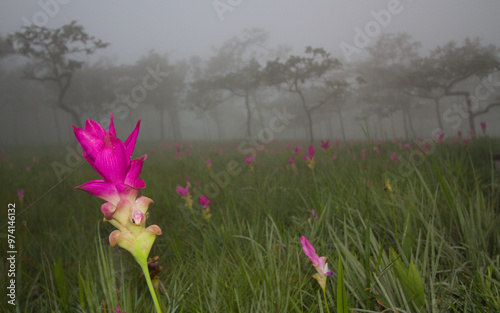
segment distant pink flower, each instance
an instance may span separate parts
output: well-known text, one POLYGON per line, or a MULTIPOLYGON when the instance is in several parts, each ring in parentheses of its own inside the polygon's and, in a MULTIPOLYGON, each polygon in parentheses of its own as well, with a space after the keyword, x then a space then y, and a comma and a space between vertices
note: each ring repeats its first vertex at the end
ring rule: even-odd
POLYGON ((309 211, 311 216, 310 216, 309 220, 316 220, 320 218, 316 215, 316 213, 314 209, 313 209, 312 209, 309 211))
POLYGON ((332 156, 332 160, 335 161, 336 161, 336 160, 338 156, 338 152, 336 151, 335 150, 332 156))
POLYGON ((374 153, 378 153, 376 154, 380 153, 380 149, 379 146, 374 146, 373 149, 374 153))
POLYGON ((481 128, 484 136, 485 134, 486 136, 486 123, 484 122, 480 122, 481 128))
POLYGON ((121 310, 118 304, 115 309, 115 313, 125 313, 127 313, 123 311, 123 312, 121 310))
POLYGON ((233 166, 231 162, 228 163, 228 168, 232 168, 232 166, 233 166))
POLYGON ((312 145, 310 145, 308 149, 308 153, 302 157, 306 160, 313 160, 314 158, 315 153, 314 146, 312 145))
POLYGON ((364 161, 365 159, 365 150, 362 150, 361 153, 361 157, 364 161))
POLYGON ((391 154, 391 159, 392 159, 394 163, 398 163, 398 158, 396 154, 394 153, 391 154))
POLYGON ((18 189, 17 192, 17 196, 19 200, 22 200, 24 197, 24 189, 18 189))
POLYGON ((376 143, 377 146, 380 146, 381 144, 380 140, 377 140, 376 143))
POLYGON ((405 148, 409 150, 411 149, 411 145, 408 143, 404 145, 404 149, 405 148))
POLYGON ((394 137, 393 136, 392 141, 395 145, 396 144, 398 143, 398 140, 394 137))
POLYGON ((207 165, 211 165, 212 163, 211 159, 207 158, 209 159, 206 159, 205 164, 207 165))
POLYGON ((297 146, 296 146, 293 151, 296 155, 297 154, 303 152, 303 149, 301 147, 297 146))
POLYGON ((338 138, 335 142, 335 147, 338 148, 340 143, 340 141, 338 138))
POLYGON ((182 196, 186 196, 189 195, 189 185, 187 185, 184 189, 182 186, 178 185, 176 188, 176 192, 180 195, 182 196))
POLYGON ((40 163, 39 162, 39 159, 38 158, 34 156, 32 159, 32 161, 36 164, 40 163))
POLYGON ((199 182, 195 182, 195 184, 199 189, 201 185, 201 183, 199 182))
POLYGON ((351 151, 349 147, 348 146, 346 149, 347 153, 349 153, 350 155, 351 151))
POLYGON ((290 165, 295 164, 295 160, 294 157, 290 157, 289 159, 288 157, 289 163, 292 164, 290 165))
POLYGON ((289 150, 291 146, 289 143, 285 145, 285 150, 289 150))
POLYGON ((209 207, 211 202, 211 200, 210 200, 204 195, 203 195, 199 197, 198 200, 199 203, 204 209, 209 207))
POLYGON ((325 141, 321 140, 321 144, 320 147, 326 151, 328 154, 330 146, 332 145, 328 139, 325 143, 325 141))
POLYGON ((307 164, 307 166, 312 170, 314 170, 315 163, 314 158, 315 153, 314 146, 312 145, 310 145, 308 149, 308 153, 302 157, 306 160, 307 164))
POLYGON ((30 166, 26 166, 25 170, 28 172, 32 169, 31 168, 30 166))
POLYGON ((453 141, 454 144, 457 144, 458 143, 458 139, 456 138, 454 138, 453 141))
POLYGON ((251 165, 253 160, 255 157, 254 155, 249 155, 245 157, 245 162, 250 165, 251 165))
POLYGON ((473 137, 474 135, 474 131, 475 130, 471 129, 469 131, 470 136, 473 137))
POLYGON ((469 139, 463 139, 463 142, 466 147, 470 141, 469 139))
POLYGON ((461 138, 462 134, 462 132, 460 131, 457 132, 458 138, 461 138))
POLYGON ((326 262, 327 257, 320 257, 316 254, 315 249, 310 243, 305 236, 301 236, 301 242, 305 255, 310 259, 318 273, 313 276, 319 283, 323 290, 325 289, 326 281, 326 276, 334 275, 332 271, 328 270, 328 266, 326 262))
POLYGON ((13 169, 14 164, 12 163, 10 163, 9 166, 10 169, 13 169))

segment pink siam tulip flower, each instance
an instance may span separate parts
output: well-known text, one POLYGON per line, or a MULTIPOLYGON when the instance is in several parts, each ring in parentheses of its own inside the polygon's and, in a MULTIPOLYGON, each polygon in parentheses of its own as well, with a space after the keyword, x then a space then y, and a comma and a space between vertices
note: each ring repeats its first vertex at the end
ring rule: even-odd
POLYGON ((115 309, 115 313, 126 313, 126 312, 122 311, 124 312, 122 312, 120 307, 119 306, 118 304, 115 309))
POLYGON ((143 164, 147 157, 147 154, 137 159, 131 160, 131 156, 135 147, 140 125, 140 119, 135 128, 124 143, 116 137, 112 113, 111 120, 108 133, 97 123, 91 120, 87 120, 84 130, 73 126, 74 133, 77 140, 83 149, 83 156, 103 179, 93 180, 76 187, 102 199, 110 202, 116 205, 121 198, 127 198, 131 203, 135 199, 138 193, 139 189, 145 188, 145 183, 139 176, 142 170, 143 164))
POLYGON ((391 154, 391 159, 392 159, 394 163, 398 163, 398 158, 396 154, 394 153, 391 154))
POLYGON ((457 133, 458 138, 461 138, 462 134, 461 130, 460 132, 459 130, 457 133))
POLYGON ((484 122, 480 122, 480 125, 484 136, 485 135, 486 137, 486 123, 484 122))
MULTIPOLYGON (((146 274, 147 268, 147 257, 149 253, 157 235, 161 235, 161 229, 156 225, 152 225, 146 228, 145 224, 148 214, 148 209, 153 200, 143 196, 137 198, 139 189, 146 187, 144 181, 139 178, 146 155, 138 159, 130 160, 134 149, 139 131, 140 119, 134 130, 124 143, 116 137, 116 136, 112 113, 108 133, 100 125, 92 120, 87 120, 84 130, 73 126, 76 139, 83 148, 83 156, 103 179, 91 181, 77 187, 75 187, 107 201, 100 207, 105 217, 105 221, 118 228, 109 235, 110 246, 118 245, 131 253, 146 274)), ((146 275, 148 283, 151 287, 150 275, 146 275)), ((156 299, 156 295, 152 294, 153 299, 156 299)))
POLYGON ((285 145, 285 150, 289 150, 291 146, 289 142, 288 144, 285 145))
POLYGON ((405 148, 409 150, 411 149, 411 145, 408 143, 404 145, 404 149, 405 148))
POLYGON ((318 220, 319 218, 320 217, 316 215, 316 213, 314 209, 313 209, 309 211, 311 216, 310 217, 308 220, 311 221, 318 220))
POLYGON ((202 208, 202 217, 205 221, 209 222, 211 217, 210 205, 211 201, 204 195, 203 195, 198 198, 198 201, 202 208))
POLYGON ((336 139, 335 143, 335 147, 338 148, 340 144, 340 139, 336 139))
POLYGON ((251 172, 255 171, 254 170, 253 164, 252 163, 255 158, 255 155, 249 155, 245 157, 245 161, 248 165, 249 167, 251 172))
POLYGON ((39 162, 39 159, 38 158, 34 156, 32 159, 32 161, 36 164, 40 163, 39 162))
POLYGON ((329 154, 331 145, 332 145, 328 139, 325 143, 325 141, 321 140, 321 144, 320 147, 324 150, 326 154, 329 154))
POLYGON ((361 153, 361 157, 364 161, 366 156, 365 155, 365 150, 362 150, 361 153))
POLYGON ((206 208, 210 206, 211 200, 210 200, 204 195, 203 195, 198 198, 198 200, 199 204, 203 207, 201 208, 206 208))
POLYGON ((303 149, 301 147, 297 146, 296 146, 293 151, 295 155, 296 154, 303 152, 303 149))
POLYGON ((30 166, 26 166, 25 170, 28 172, 30 172, 31 168, 30 166))
POLYGON ((255 156, 251 155, 249 155, 245 157, 245 162, 250 165, 251 165, 253 160, 254 160, 255 156))
POLYGON ((193 200, 190 194, 189 193, 189 186, 190 188, 189 181, 187 185, 184 189, 183 187, 179 185, 176 187, 176 191, 182 198, 185 202, 186 207, 188 207, 191 211, 193 207, 193 200))
POLYGON ((186 196, 189 195, 189 185, 184 188, 182 186, 178 185, 176 188, 176 192, 180 195, 182 196, 186 196))
POLYGON ((211 171, 212 171, 212 162, 210 158, 207 158, 205 162, 206 165, 208 170, 211 171))
POLYGON ((317 273, 313 276, 318 282, 323 290, 325 290, 326 282, 326 276, 334 275, 332 271, 328 270, 328 266, 326 262, 327 257, 320 257, 316 254, 315 249, 310 243, 305 236, 301 236, 301 242, 305 255, 310 259, 317 271, 317 273))
POLYGON ((398 140, 394 137, 393 136, 392 141, 395 145, 396 144, 398 143, 398 140))
POLYGON ((296 173, 298 173, 298 170, 295 163, 295 158, 293 157, 292 157, 288 158, 288 159, 290 166, 291 170, 292 170, 296 173))
POLYGON ((23 203, 24 195, 24 189, 18 189, 17 192, 17 196, 19 200, 21 203, 21 204, 23 203))
POLYGON ((374 146, 373 149, 374 153, 378 153, 376 154, 380 153, 380 149, 379 146, 374 146))
POLYGON ((469 130, 469 135, 472 137, 474 137, 474 130, 472 129, 469 130))
POLYGON ((306 162, 308 167, 312 170, 314 170, 315 162, 314 157, 315 153, 314 146, 312 145, 310 145, 308 149, 308 153, 302 157, 306 160, 306 162))
POLYGON ((463 142, 466 147, 470 141, 469 139, 463 139, 463 142))

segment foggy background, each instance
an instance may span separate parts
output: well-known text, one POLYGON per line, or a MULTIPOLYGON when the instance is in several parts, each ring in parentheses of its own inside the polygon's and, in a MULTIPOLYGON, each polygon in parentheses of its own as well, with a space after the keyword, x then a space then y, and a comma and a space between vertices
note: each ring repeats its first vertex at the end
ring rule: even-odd
POLYGON ((64 144, 74 142, 71 125, 82 127, 88 117, 104 124, 112 110, 121 139, 134 128, 137 119, 142 118, 141 141, 224 140, 263 136, 262 129, 271 129, 273 139, 360 139, 369 136, 376 139, 431 137, 439 128, 452 137, 459 131, 468 136, 472 125, 480 135, 482 122, 486 123, 489 136, 498 136, 500 78, 498 62, 500 2, 496 1, 346 1, 261 1, 257 0, 209 1, 106 1, 42 0, 38 1, 1 1, 0 6, 0 89, 0 145, 64 144), (64 58, 81 62, 81 66, 71 71, 71 81, 62 99, 58 99, 60 91, 56 81, 21 78, 30 74, 39 78, 50 73, 50 67, 40 65, 38 59, 20 54, 21 45, 14 35, 24 31, 23 26, 33 25, 53 30, 73 22, 83 27, 83 32, 109 45, 89 54, 81 53, 68 54, 64 58), (282 124, 287 127, 273 127, 273 123, 284 111, 294 117, 282 124), (303 69, 302 78, 294 90, 292 75, 303 69), (317 54, 306 53, 307 47, 318 48, 317 54), (480 99, 477 104, 466 101, 471 98, 480 99))

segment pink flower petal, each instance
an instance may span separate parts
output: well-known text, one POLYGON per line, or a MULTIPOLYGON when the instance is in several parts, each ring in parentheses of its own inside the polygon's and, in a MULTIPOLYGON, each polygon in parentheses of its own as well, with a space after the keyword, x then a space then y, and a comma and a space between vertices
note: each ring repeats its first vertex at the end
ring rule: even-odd
POLYGON ((103 141, 99 138, 86 131, 74 126, 73 125, 73 129, 76 139, 83 149, 83 150, 87 155, 87 159, 90 164, 90 160, 94 161, 103 143, 103 141))
POLYGON ((126 140, 125 143, 125 145, 127 148, 129 155, 132 155, 135 147, 139 131, 140 127, 141 120, 140 119, 137 123, 135 128, 126 140))
POLYGON ((132 160, 131 162, 125 178, 124 183, 131 186, 134 186, 136 181, 138 178, 142 170, 143 164, 147 157, 147 155, 145 155, 140 158, 132 160))
POLYGON ((102 140, 106 134, 106 132, 102 126, 96 122, 90 119, 86 121, 85 130, 85 131, 98 138, 102 140))
POLYGON ((111 203, 116 204, 119 202, 120 198, 118 191, 114 184, 107 182, 103 180, 93 180, 76 187, 74 187, 84 191, 92 195, 100 198, 111 203))
POLYGON ((315 249, 310 243, 305 236, 301 236, 301 242, 303 249, 303 250, 306 255, 312 262, 315 267, 320 264, 320 259, 317 254, 316 255, 315 249))
POLYGON ((103 140, 103 144, 95 160, 95 166, 104 179, 113 183, 123 183, 125 179, 130 161, 130 157, 123 142, 110 134, 107 134, 103 140))
POLYGON ((113 136, 116 137, 116 133, 114 125, 113 116, 112 112, 110 112, 110 123, 108 133, 113 136))

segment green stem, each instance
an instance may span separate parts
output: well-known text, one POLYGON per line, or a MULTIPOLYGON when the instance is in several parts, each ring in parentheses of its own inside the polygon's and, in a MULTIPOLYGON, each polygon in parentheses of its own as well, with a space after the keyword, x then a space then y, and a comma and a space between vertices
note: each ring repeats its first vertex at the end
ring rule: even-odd
POLYGON ((394 223, 396 236, 396 241, 398 241, 398 230, 396 221, 396 217, 394 201, 393 195, 391 193, 391 198, 393 214, 394 223))
POLYGON ((313 179, 315 187, 317 198, 318 204, 320 200, 319 192, 315 176, 314 170, 311 170, 312 172, 313 179))
POLYGON ((157 313, 162 313, 162 312, 156 293, 151 280, 149 271, 147 263, 147 261, 140 261, 142 262, 138 262, 142 269, 151 294, 157 313))
POLYGON ((329 308, 327 301, 327 299, 325 289, 323 289, 323 293, 325 301, 325 305, 328 313, 330 313, 329 308))

